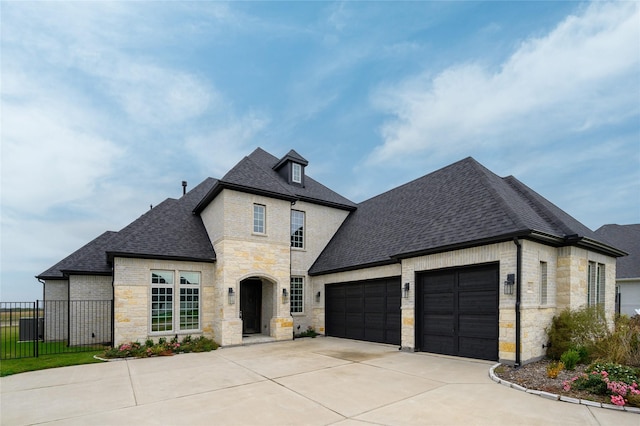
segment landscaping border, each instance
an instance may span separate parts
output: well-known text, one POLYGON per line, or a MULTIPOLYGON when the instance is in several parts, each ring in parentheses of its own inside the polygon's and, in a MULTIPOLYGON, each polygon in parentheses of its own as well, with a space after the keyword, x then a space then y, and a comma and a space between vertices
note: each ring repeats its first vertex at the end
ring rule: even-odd
POLYGON ((489 368, 489 375, 492 380, 497 383, 510 388, 528 393, 529 394, 540 396, 546 399, 555 400, 571 403, 597 407, 640 414, 640 408, 635 407, 619 406, 582 399, 573 398, 542 391, 527 388, 500 378, 494 373, 494 370, 503 364, 498 363, 489 368))

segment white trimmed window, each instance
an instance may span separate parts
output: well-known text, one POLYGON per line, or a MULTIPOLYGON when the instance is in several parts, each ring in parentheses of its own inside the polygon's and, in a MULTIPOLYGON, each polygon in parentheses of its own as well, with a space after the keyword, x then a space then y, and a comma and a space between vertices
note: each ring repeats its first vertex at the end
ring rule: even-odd
POLYGON ((304 313, 303 298, 304 277, 291 277, 290 286, 290 309, 291 313, 304 313))
POLYGON ((540 304, 545 306, 548 302, 548 292, 547 269, 547 262, 540 261, 540 304))
POLYGON ((291 212, 291 248, 304 248, 304 231, 305 213, 301 211, 293 210, 291 212))
POLYGON ((588 266, 588 289, 587 302, 590 307, 598 304, 603 304, 605 301, 605 265, 600 263, 589 261, 588 266))
POLYGON ((253 204, 253 233, 266 234, 266 206, 259 204, 253 204))
POLYGON ((199 315, 200 309, 200 272, 180 272, 180 305, 179 330, 195 330, 200 329, 199 315))
POLYGON ((292 181, 296 183, 301 183, 302 181, 302 167, 301 165, 296 163, 292 163, 292 181))
POLYGON ((190 272, 182 271, 178 272, 180 278, 177 287, 174 282, 175 271, 161 270, 151 270, 151 295, 150 328, 151 333, 168 333, 176 331, 195 330, 200 330, 200 272, 190 272), (177 292, 180 303, 174 303, 174 296, 177 292))
POLYGON ((173 331, 173 295, 174 271, 167 271, 153 270, 151 276, 151 332, 169 332, 173 331))

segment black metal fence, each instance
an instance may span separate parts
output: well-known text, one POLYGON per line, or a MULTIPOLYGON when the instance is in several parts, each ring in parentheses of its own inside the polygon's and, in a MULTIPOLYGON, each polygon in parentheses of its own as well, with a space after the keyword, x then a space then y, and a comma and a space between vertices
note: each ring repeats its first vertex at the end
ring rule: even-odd
POLYGON ((0 359, 11 359, 33 357, 41 355, 98 350, 112 344, 112 300, 85 300, 79 301, 55 300, 30 302, 0 302, 0 359))

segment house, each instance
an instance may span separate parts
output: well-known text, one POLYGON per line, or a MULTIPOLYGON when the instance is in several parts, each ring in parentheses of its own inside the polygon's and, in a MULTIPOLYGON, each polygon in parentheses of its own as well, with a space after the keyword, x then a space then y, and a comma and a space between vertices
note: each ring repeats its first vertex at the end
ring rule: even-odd
POLYGON ((470 157, 358 204, 345 198, 306 175, 307 160, 293 150, 279 158, 258 148, 219 179, 208 178, 178 199, 167 199, 118 232, 107 232, 38 276, 45 284, 45 299, 76 299, 109 298, 113 300, 112 330, 114 343, 190 334, 209 336, 223 346, 243 344, 250 336, 263 335, 275 340, 287 340, 310 327, 326 335, 394 344, 407 351, 421 351, 522 364, 544 356, 545 328, 560 309, 603 303, 611 321, 614 315, 616 258, 625 254, 516 179, 499 177, 470 157))
POLYGON ((619 302, 619 313, 625 315, 632 316, 640 314, 640 224, 622 225, 611 224, 603 226, 594 232, 603 240, 629 253, 629 255, 618 259, 616 269, 616 283, 619 302))

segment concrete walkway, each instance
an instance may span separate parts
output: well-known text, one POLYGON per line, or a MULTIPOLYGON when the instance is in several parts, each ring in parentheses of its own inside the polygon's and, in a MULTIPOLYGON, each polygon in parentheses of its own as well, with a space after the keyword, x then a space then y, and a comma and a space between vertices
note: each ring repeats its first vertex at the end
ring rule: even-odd
POLYGON ((3 426, 35 424, 84 425, 288 425, 418 425, 640 425, 640 415, 636 414, 549 400, 499 385, 487 376, 492 363, 417 353, 402 353, 394 346, 330 338, 308 339, 221 349, 213 352, 94 364, 25 373, 0 379, 1 393, 0 422, 3 426))

